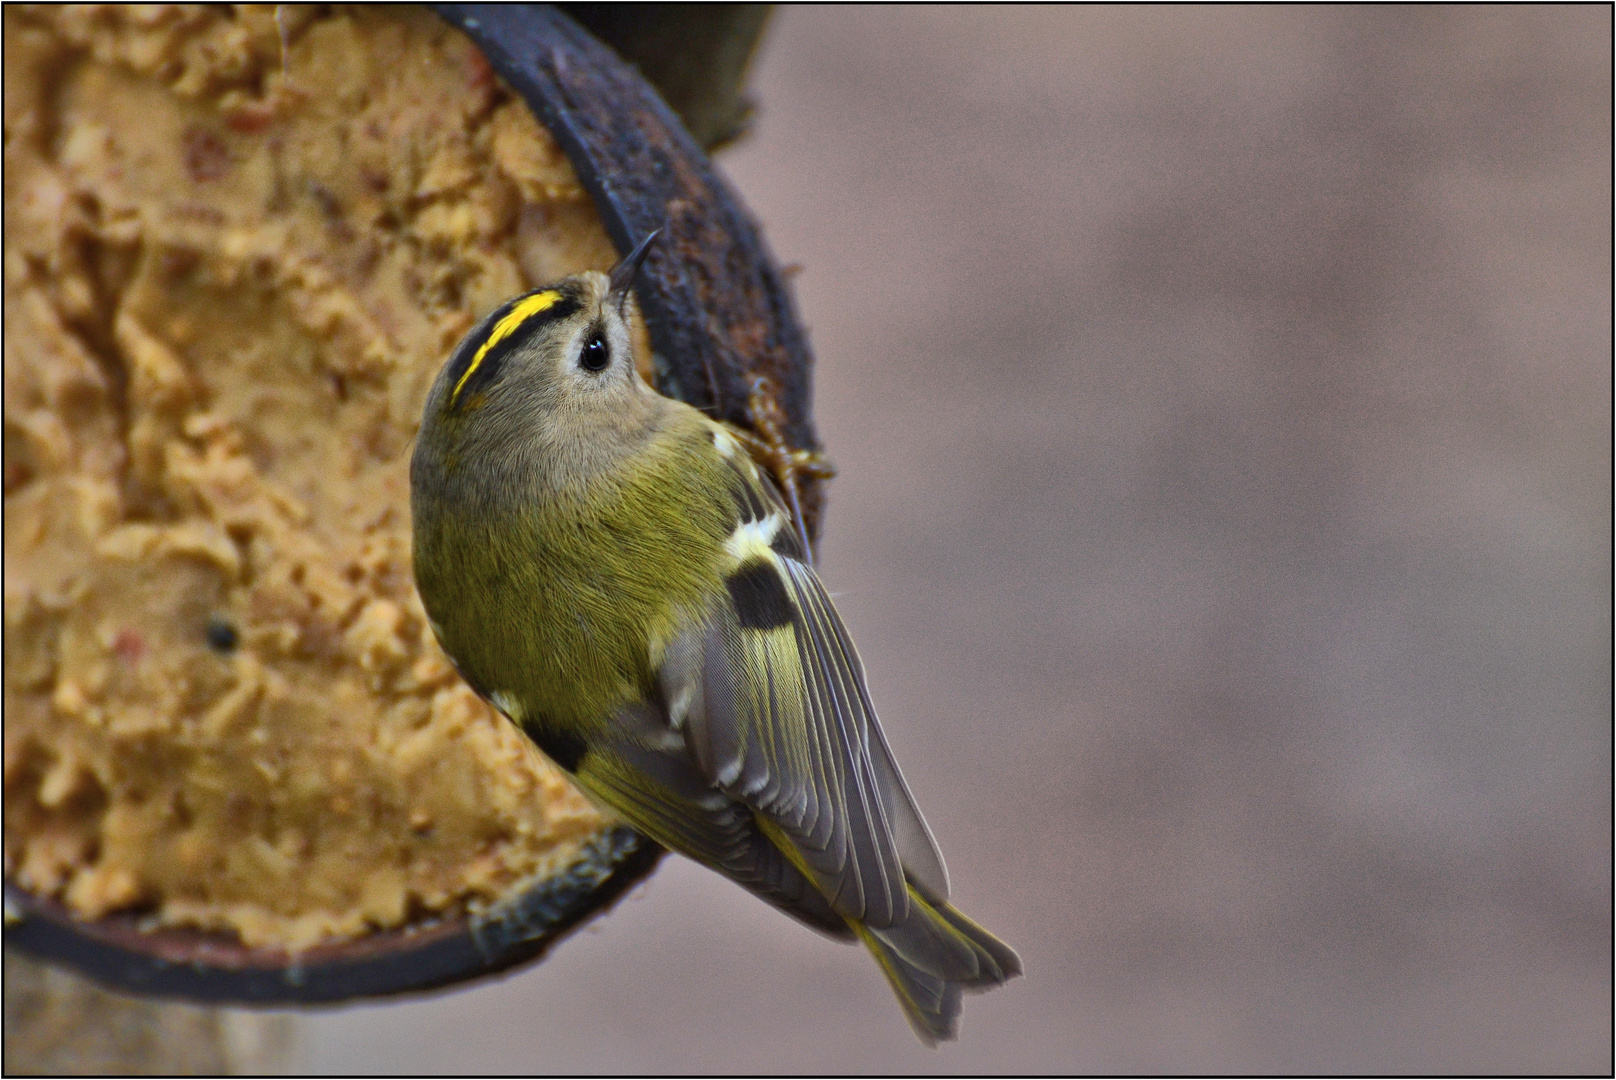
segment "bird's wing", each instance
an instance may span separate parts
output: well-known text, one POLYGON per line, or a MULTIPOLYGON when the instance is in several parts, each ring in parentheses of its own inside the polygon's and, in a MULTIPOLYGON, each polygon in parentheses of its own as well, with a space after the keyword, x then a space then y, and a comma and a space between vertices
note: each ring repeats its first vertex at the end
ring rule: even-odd
POLYGON ((648 837, 721 872, 812 927, 840 939, 854 936, 850 926, 817 889, 760 830, 753 811, 712 787, 683 753, 648 747, 632 734, 666 726, 665 716, 655 705, 638 705, 623 711, 656 712, 656 716, 620 715, 607 734, 592 736, 587 754, 580 759, 575 778, 591 794, 648 837))
POLYGON ((738 563, 726 579, 728 595, 704 627, 667 650, 660 675, 672 722, 682 730, 698 771, 714 786, 759 814, 767 830, 781 837, 836 910, 873 927, 888 927, 908 917, 907 879, 928 899, 944 903, 950 890, 943 860, 879 728, 857 653, 820 580, 806 562, 778 498, 762 481, 736 466, 748 489, 737 496, 744 512, 736 535, 751 526, 753 544, 731 544, 738 563))

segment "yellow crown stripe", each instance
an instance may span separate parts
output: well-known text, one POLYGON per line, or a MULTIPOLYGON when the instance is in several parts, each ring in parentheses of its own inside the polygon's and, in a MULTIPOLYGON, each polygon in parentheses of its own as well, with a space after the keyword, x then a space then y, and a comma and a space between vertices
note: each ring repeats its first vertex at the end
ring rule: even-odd
POLYGON ((451 394, 450 405, 454 405, 462 389, 492 348, 516 331, 523 323, 553 306, 561 299, 561 292, 554 290, 545 290, 522 299, 511 311, 498 321, 476 352, 466 370, 457 382, 451 394))

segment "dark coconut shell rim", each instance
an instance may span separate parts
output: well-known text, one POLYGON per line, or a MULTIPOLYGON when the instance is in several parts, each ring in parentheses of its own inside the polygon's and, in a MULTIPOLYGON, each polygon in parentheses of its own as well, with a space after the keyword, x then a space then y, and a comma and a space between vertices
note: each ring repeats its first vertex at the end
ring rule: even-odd
MULTIPOLYGON (((562 13, 547 5, 438 4, 432 9, 475 41, 492 67, 525 102, 566 152, 618 251, 626 253, 655 228, 664 230, 637 279, 636 293, 650 329, 658 388, 730 423, 755 429, 758 409, 766 409, 790 449, 817 449, 810 413, 811 359, 787 288, 749 215, 668 106, 638 72, 562 13)), ((4 943, 46 960, 61 963, 118 990, 223 1004, 270 1005, 330 1003, 428 990, 489 976, 541 957, 557 940, 609 907, 653 870, 664 851, 630 829, 613 826, 592 837, 563 870, 525 885, 490 910, 382 931, 296 953, 244 946, 234 935, 149 927, 149 917, 123 913, 91 921, 77 919, 61 902, 36 896, 7 880, 4 889, 4 943)), ((799 495, 809 534, 816 535, 820 499, 817 481, 805 477, 799 495)))

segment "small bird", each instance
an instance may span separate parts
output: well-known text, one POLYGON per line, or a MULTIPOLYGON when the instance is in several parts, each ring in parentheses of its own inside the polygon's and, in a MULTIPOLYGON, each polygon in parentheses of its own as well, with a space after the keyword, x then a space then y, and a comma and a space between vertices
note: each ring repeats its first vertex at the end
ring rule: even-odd
POLYGON ((518 727, 594 801, 656 842, 722 873, 809 926, 838 939, 861 941, 876 958, 921 1040, 929 1044, 956 1036, 962 990, 986 990, 1022 972, 1016 952, 950 906, 946 865, 878 725, 859 658, 775 485, 754 461, 739 433, 650 388, 636 371, 628 320, 630 289, 655 232, 608 275, 588 271, 515 298, 491 313, 457 345, 429 392, 411 465, 415 578, 435 635, 468 684, 518 727))

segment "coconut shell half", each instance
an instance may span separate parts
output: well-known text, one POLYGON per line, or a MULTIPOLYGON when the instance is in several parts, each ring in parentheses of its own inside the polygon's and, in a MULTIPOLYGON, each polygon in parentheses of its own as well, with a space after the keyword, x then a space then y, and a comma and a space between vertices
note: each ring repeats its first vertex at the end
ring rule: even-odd
MULTIPOLYGON (((784 450, 817 450, 809 408, 811 360, 789 293, 749 215, 674 114, 637 71, 554 7, 524 5, 435 5, 436 14, 469 38, 503 86, 514 92, 562 150, 613 248, 622 254, 655 228, 664 230, 637 282, 658 389, 739 426, 771 431, 784 450)), ((535 959, 564 934, 601 912, 655 867, 663 851, 631 830, 602 821, 551 860, 483 901, 379 917, 378 929, 289 942, 159 918, 113 877, 79 893, 28 888, 50 872, 6 857, 5 943, 122 990, 221 1003, 256 1004, 332 1002, 430 989, 487 976, 535 959)), ((108 322, 97 338, 95 282, 134 272, 102 260, 91 271, 84 326, 74 329, 96 355, 145 355, 152 370, 105 364, 109 396, 162 392, 168 353, 139 323, 108 322)), ((56 758, 35 765, 8 743, 8 786, 14 769, 51 808, 79 806, 88 814, 109 797, 86 772, 80 777, 56 758)), ((119 534, 126 549, 161 550, 228 577, 232 558, 228 543, 140 524, 119 534)), ((195 183, 230 182, 231 143, 200 128, 185 134, 185 167, 195 183)), ((210 615, 194 646, 204 666, 211 651, 228 661, 239 631, 228 619, 210 615)), ((248 95, 224 117, 229 131, 257 133, 276 119, 248 95)), ((103 643, 113 665, 148 662, 157 644, 119 633, 103 643)), ((8 412, 6 480, 7 501, 31 481, 30 443, 15 455, 8 412)), ((804 475, 797 493, 806 527, 816 531, 820 499, 817 481, 804 475)), ((336 195, 311 188, 286 194, 330 211, 330 229, 343 228, 336 195)), ((434 183, 452 183, 451 168, 427 167, 412 198, 432 200, 434 183)), ((396 605, 366 610, 349 634, 402 617, 396 605)), ((82 692, 55 687, 49 708, 85 710, 82 692)), ((345 402, 367 375, 334 372, 333 392, 345 402)), ((45 810, 12 820, 8 806, 7 832, 50 825, 45 810)), ((194 420, 179 434, 201 446, 217 432, 194 420)), ((17 642, 29 643, 29 609, 19 616, 17 642)), ((145 496, 136 482, 118 495, 134 506, 145 496)), ((164 272, 189 273, 183 257, 167 257, 164 272)), ((229 742, 230 714, 217 711, 220 741, 229 742)), ((97 221, 98 236, 117 236, 117 222, 97 221)), ((169 70, 162 76, 183 89, 188 74, 169 70)), ((160 731, 149 739, 152 754, 164 752, 160 731)), ((411 824, 430 834, 430 814, 411 824)), ((423 679, 447 679, 429 664, 423 679)), ((281 26, 283 45, 298 27, 281 26)))

